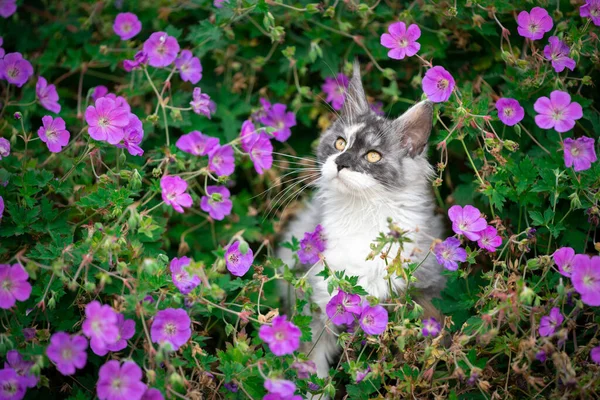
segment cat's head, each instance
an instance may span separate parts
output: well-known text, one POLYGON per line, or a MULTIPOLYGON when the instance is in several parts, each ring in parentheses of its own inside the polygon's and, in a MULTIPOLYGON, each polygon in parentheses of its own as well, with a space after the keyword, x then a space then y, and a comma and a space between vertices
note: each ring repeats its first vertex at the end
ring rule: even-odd
POLYGON ((322 136, 317 151, 317 157, 321 167, 320 187, 339 193, 371 192, 375 189, 390 191, 399 189, 412 182, 425 181, 432 170, 426 159, 427 142, 432 128, 433 106, 429 101, 423 101, 413 106, 401 116, 392 120, 377 115, 371 110, 362 85, 359 66, 355 62, 353 75, 346 91, 346 97, 340 116, 322 136))

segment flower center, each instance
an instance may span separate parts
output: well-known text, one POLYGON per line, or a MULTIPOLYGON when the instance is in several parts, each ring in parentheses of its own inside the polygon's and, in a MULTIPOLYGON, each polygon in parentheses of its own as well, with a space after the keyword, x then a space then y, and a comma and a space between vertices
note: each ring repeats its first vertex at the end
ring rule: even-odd
POLYGON ((276 340, 281 341, 285 339, 285 336, 283 332, 279 331, 275 333, 275 336, 274 334, 276 340))
POLYGON ((451 256, 452 256, 452 252, 448 249, 447 249, 442 252, 442 258, 446 260, 450 260, 451 256))
POLYGON ((441 90, 445 90, 449 85, 449 81, 447 79, 441 78, 443 79, 439 79, 437 83, 437 88, 441 90))
POLYGON ((120 391, 122 387, 122 383, 121 379, 117 378, 113 380, 111 384, 112 388, 117 391, 120 391))
POLYGON ((398 45, 400 48, 404 48, 407 47, 408 43, 408 41, 404 38, 402 38, 402 39, 398 41, 398 45))
POLYGON ((167 198, 171 201, 175 201, 175 200, 177 196, 175 193, 169 193, 168 195, 167 193, 167 198))
POLYGON ((49 141, 52 142, 56 141, 58 135, 57 134, 56 130, 52 129, 50 129, 46 131, 46 136, 49 141))
POLYGON ((8 382, 4 382, 2 388, 4 393, 8 395, 10 395, 6 397, 9 397, 13 395, 17 392, 17 387, 14 381, 10 381, 8 382))
POLYGON ((69 361, 72 359, 73 353, 71 348, 66 348, 62 350, 61 354, 63 359, 67 361, 69 361))
POLYGON ((174 335, 177 331, 177 327, 172 323, 167 323, 165 326, 164 330, 167 335, 174 335))
POLYGON ((532 33, 536 33, 539 29, 539 27, 537 23, 530 23, 529 26, 529 31, 532 33))
POLYGON ((100 333, 101 323, 98 321, 93 321, 91 325, 93 331, 97 332, 95 333, 100 333))
POLYGON ((109 122, 108 118, 104 117, 100 117, 102 118, 99 118, 98 123, 99 126, 104 127, 108 126, 108 122, 109 122))
POLYGON ((592 276, 588 276, 590 275, 586 276, 585 276, 583 280, 584 285, 591 288, 593 286, 594 286, 596 279, 592 276))
POLYGON ((504 115, 507 117, 511 117, 513 115, 514 111, 512 108, 513 107, 506 107, 504 110, 504 115))
POLYGON ((468 225, 464 222, 461 222, 459 225, 459 229, 463 231, 466 231, 468 229, 468 225))
POLYGON ((345 310, 344 306, 342 304, 338 304, 336 308, 336 314, 340 315, 343 314, 344 314, 345 310))
POLYGON ((229 262, 233 264, 237 264, 239 262, 239 258, 237 254, 230 254, 228 258, 229 262))
POLYGON ((552 119, 555 121, 559 121, 563 119, 563 111, 562 109, 558 109, 554 108, 552 112, 552 119))
POLYGON ((8 69, 7 72, 8 76, 12 78, 16 78, 19 74, 19 69, 17 68, 10 68, 12 69, 8 69))
POLYGON ((580 149, 578 147, 574 146, 572 147, 571 147, 570 151, 571 155, 576 157, 577 156, 580 154, 580 149))
POLYGON ((2 282, 2 288, 4 291, 8 291, 10 292, 12 288, 12 281, 8 280, 4 280, 6 281, 2 282))
POLYGON ((126 23, 122 25, 122 30, 127 33, 131 31, 132 28, 130 24, 126 23))
POLYGON ((363 320, 363 324, 368 325, 372 325, 374 322, 374 317, 371 315, 366 315, 363 320))

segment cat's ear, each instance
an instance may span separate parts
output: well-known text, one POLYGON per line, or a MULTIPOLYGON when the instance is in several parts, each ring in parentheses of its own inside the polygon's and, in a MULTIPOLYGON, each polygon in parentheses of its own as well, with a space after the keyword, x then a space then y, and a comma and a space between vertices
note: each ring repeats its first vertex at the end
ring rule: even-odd
POLYGON ((400 136, 402 146, 407 149, 409 155, 413 158, 421 154, 426 146, 432 128, 433 120, 433 104, 429 101, 422 101, 413 106, 393 122, 396 126, 396 131, 400 136))
POLYGON ((363 87, 361 79, 360 66, 356 59, 353 66, 353 73, 345 93, 345 99, 342 110, 342 117, 346 117, 351 120, 358 115, 366 113, 369 111, 369 106, 363 87))

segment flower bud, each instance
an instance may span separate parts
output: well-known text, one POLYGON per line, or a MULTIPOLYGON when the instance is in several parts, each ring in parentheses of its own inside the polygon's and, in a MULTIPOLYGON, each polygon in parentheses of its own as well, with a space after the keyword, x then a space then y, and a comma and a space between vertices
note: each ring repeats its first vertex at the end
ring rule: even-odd
POLYGON ((221 202, 223 199, 222 195, 219 193, 213 193, 211 196, 211 200, 214 202, 221 202))
POLYGON ((532 305, 531 304, 535 295, 535 293, 532 289, 525 285, 524 285, 522 290, 519 295, 519 300, 523 303, 528 305, 532 305))
POLYGON ((22 118, 22 114, 20 112, 16 112, 14 113, 14 117, 16 120, 20 120, 22 118))
POLYGON ((244 255, 248 252, 249 248, 249 247, 248 243, 244 241, 240 241, 239 250, 242 255, 244 255))

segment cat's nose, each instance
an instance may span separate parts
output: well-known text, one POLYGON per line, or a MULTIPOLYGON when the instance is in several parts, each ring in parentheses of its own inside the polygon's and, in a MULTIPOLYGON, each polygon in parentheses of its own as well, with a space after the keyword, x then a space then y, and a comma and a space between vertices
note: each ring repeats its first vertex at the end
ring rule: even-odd
POLYGON ((339 173, 342 169, 346 168, 350 168, 349 167, 345 165, 337 164, 337 170, 339 173))

